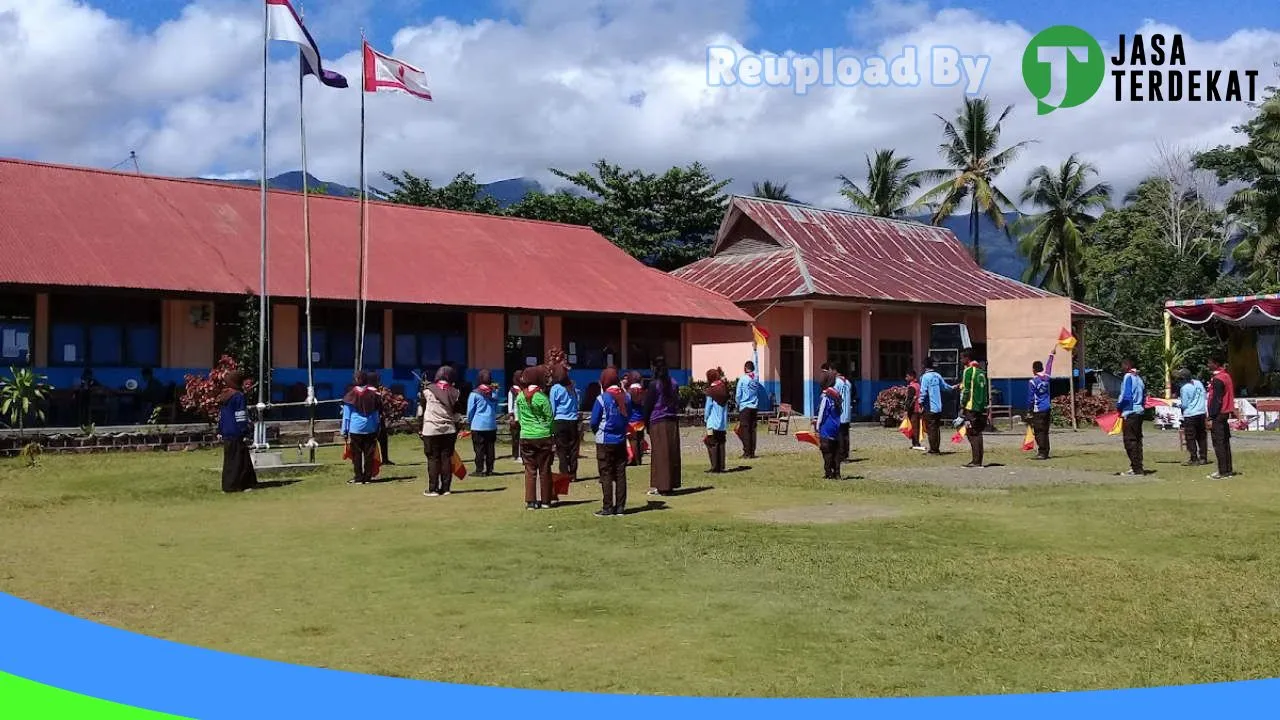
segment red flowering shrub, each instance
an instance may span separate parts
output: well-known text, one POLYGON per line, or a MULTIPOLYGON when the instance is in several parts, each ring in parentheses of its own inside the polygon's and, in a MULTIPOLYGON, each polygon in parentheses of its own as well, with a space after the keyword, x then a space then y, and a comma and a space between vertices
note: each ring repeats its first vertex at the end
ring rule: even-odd
MULTIPOLYGON (((1115 410, 1115 400, 1105 393, 1089 395, 1081 391, 1076 393, 1076 420, 1079 425, 1092 425, 1097 417, 1115 410)), ((1051 421, 1053 425, 1060 427, 1068 427, 1072 426, 1071 415, 1071 402, 1070 395, 1062 395, 1051 399, 1051 421)))
POLYGON ((896 386, 884 390, 879 393, 875 401, 874 406, 885 420, 900 423, 905 418, 908 410, 907 406, 908 386, 896 386))
MULTIPOLYGON (((226 375, 232 371, 239 369, 235 360, 229 356, 223 355, 207 377, 191 374, 186 375, 184 379, 184 392, 180 400, 181 406, 188 411, 195 412, 212 422, 217 422, 219 412, 218 397, 224 387, 226 375)), ((247 394, 253 387, 253 382, 245 378, 242 389, 247 394)))
POLYGON ((407 421, 406 414, 408 407, 408 402, 404 396, 390 391, 390 390, 382 386, 379 390, 387 420, 387 428, 393 428, 407 421))

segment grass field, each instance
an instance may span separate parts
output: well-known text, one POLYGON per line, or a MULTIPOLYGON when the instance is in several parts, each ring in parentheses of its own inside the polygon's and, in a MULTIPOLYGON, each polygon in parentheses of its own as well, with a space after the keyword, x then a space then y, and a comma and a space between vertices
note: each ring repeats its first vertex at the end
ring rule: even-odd
MULTIPOLYGON (((1109 474, 1125 467, 1118 440, 1093 431, 1055 435, 1057 460, 1033 464, 1019 451, 1020 431, 988 438, 988 460, 1005 466, 961 471, 968 452, 935 459, 907 451, 893 430, 857 430, 846 481, 823 481, 816 449, 773 437, 749 470, 712 477, 692 435, 686 439, 684 494, 623 518, 595 519, 600 489, 593 481, 575 484, 566 508, 525 512, 516 463, 499 460, 504 477, 467 479, 447 498, 425 499, 421 451, 413 438, 395 438, 386 483, 352 487, 334 449, 321 456, 334 465, 291 485, 228 498, 219 492, 215 452, 43 457, 36 469, 0 460, 0 590, 95 621, 190 644, 278 660, 378 674, 481 684, 607 692, 735 696, 856 696, 972 694, 1160 685, 1275 676, 1280 662, 1280 437, 1240 438, 1236 465, 1247 474, 1226 482, 1205 481, 1208 468, 1181 468, 1173 435, 1148 431, 1149 479, 1122 484, 1109 474)), ((631 470, 631 508, 645 508, 648 467, 631 470)), ((594 476, 594 458, 583 460, 584 475, 594 476)))

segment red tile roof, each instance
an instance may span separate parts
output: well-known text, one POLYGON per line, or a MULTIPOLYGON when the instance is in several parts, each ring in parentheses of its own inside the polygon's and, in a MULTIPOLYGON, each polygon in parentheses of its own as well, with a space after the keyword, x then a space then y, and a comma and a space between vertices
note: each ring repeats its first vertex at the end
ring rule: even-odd
MULTIPOLYGON (((896 303, 912 303, 983 308, 986 300, 1046 297, 1049 293, 980 268, 964 247, 947 228, 758 198, 734 197, 718 234, 712 256, 675 271, 675 275, 741 303, 805 297, 825 297, 896 303)), ((1107 313, 1073 301, 1073 315, 1103 318, 1107 313)))
MULTIPOLYGON (((258 189, 204 181, 194 181, 0 159, 0 283, 42 286, 105 287, 217 294, 256 293, 259 287, 260 197, 258 189)), ((750 318, 724 297, 643 265, 590 228, 373 202, 369 204, 368 300, 376 302, 695 319, 747 323, 750 318)), ((353 199, 313 196, 310 203, 313 250, 313 296, 319 299, 352 299, 356 296, 359 202, 353 199)), ((272 296, 298 298, 305 295, 301 194, 271 190, 269 194, 269 289, 272 296)))

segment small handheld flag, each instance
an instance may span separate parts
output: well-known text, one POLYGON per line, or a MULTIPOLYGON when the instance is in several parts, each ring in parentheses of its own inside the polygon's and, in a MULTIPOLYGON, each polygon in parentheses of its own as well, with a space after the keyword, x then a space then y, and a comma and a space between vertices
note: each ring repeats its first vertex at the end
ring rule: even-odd
POLYGON ((819 446, 819 442, 815 433, 811 431, 799 431, 794 434, 797 441, 811 444, 815 446, 819 446))
POLYGON ((1117 412, 1112 412, 1097 417, 1095 421, 1101 430, 1109 435, 1121 435, 1123 423, 1121 415, 1117 412))
POLYGON ((967 426, 961 426, 957 432, 952 436, 951 441, 954 444, 961 444, 964 440, 967 434, 967 426))
POLYGON ((1068 352, 1073 351, 1077 343, 1076 339, 1068 329, 1062 327, 1058 341, 1058 345, 1068 352))
POLYGON ((458 435, 458 439, 464 439, 468 438, 472 436, 472 430, 465 430, 458 435))
POLYGON ((735 423, 733 430, 734 434, 741 440, 743 439, 743 435, 742 428, 740 420, 739 422, 735 423))
POLYGON ((766 346, 769 337, 769 333, 766 330, 755 325, 751 326, 753 337, 753 345, 757 346, 766 346))
POLYGON ((898 429, 905 437, 910 438, 912 434, 912 425, 909 417, 904 417, 904 418, 898 429))
POLYGON ((1022 447, 1022 451, 1030 451, 1034 450, 1036 446, 1033 427, 1028 426, 1022 447))
POLYGON ((558 497, 569 494, 573 477, 569 474, 561 473, 553 473, 554 494, 558 497))
POLYGON ((467 469, 459 454, 455 451, 451 459, 452 473, 458 480, 462 480, 466 478, 467 474, 467 469))

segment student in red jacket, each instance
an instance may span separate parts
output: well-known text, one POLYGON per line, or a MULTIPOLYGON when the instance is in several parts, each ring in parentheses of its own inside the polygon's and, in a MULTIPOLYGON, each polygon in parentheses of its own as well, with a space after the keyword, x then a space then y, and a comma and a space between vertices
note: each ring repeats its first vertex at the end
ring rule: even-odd
POLYGON ((1234 474, 1230 441, 1230 422, 1235 406, 1234 383, 1223 361, 1218 358, 1212 358, 1208 364, 1212 376, 1208 393, 1207 414, 1217 466, 1217 472, 1209 476, 1209 480, 1231 478, 1234 474))

